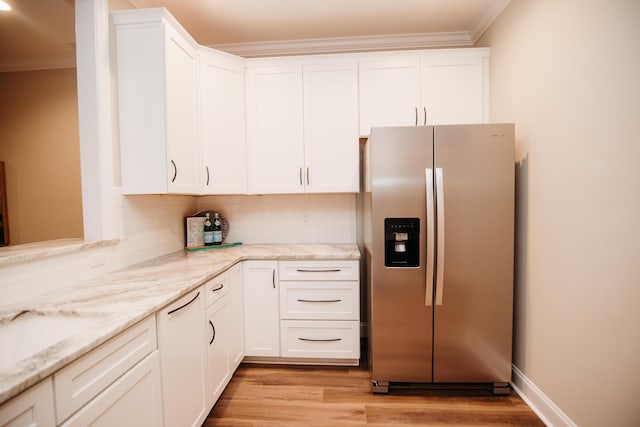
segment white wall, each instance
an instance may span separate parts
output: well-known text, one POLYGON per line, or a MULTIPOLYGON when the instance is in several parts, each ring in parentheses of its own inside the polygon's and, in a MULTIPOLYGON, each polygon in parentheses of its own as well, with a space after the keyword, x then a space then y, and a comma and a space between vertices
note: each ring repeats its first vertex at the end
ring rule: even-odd
POLYGON ((640 189, 640 9, 639 0, 513 0, 477 45, 491 47, 491 121, 516 122, 517 184, 516 299, 514 365, 553 403, 571 419, 557 422, 585 426, 640 426, 638 395, 640 388, 640 309, 640 189))

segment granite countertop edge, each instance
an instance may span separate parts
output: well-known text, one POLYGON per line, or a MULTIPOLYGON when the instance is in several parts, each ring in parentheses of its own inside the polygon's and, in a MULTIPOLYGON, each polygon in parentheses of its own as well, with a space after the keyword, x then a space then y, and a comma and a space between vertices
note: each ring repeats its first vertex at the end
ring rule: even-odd
POLYGON ((356 244, 253 244, 197 251, 181 250, 119 270, 19 303, 3 308, 0 312, 0 325, 23 313, 37 315, 100 316, 101 320, 98 326, 74 335, 14 365, 0 369, 0 406, 6 402, 127 329, 210 280, 239 262, 251 260, 360 260, 360 253, 356 244))

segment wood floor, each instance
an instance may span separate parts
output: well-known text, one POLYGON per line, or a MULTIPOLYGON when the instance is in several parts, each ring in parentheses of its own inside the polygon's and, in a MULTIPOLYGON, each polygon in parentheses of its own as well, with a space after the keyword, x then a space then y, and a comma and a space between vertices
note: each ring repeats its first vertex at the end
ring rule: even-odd
POLYGON ((392 388, 388 395, 371 394, 369 374, 366 367, 314 367, 244 364, 239 367, 234 377, 212 410, 203 426, 241 427, 258 426, 309 426, 313 427, 348 426, 414 426, 419 425, 440 426, 447 425, 470 426, 545 426, 542 422, 514 391, 505 396, 495 396, 486 390, 434 390, 411 388, 392 388))

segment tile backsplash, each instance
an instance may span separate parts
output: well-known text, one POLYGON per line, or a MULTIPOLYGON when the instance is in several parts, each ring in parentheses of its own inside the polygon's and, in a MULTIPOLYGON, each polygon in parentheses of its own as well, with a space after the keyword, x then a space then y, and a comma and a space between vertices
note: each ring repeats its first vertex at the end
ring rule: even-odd
POLYGON ((352 194, 297 194, 293 195, 210 196, 198 198, 198 210, 216 210, 223 214, 229 224, 229 234, 225 242, 241 242, 246 244, 259 243, 356 243, 356 196, 352 194))

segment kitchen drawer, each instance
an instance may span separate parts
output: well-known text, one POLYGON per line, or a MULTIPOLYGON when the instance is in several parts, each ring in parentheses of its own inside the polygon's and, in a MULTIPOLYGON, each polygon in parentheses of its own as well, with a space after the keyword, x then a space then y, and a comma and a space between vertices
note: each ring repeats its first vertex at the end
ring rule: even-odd
POLYGON ((205 283, 205 307, 208 307, 214 303, 220 298, 227 293, 229 289, 228 282, 228 269, 222 273, 205 283))
POLYGON ((333 260, 329 261, 281 261, 279 264, 279 277, 281 281, 287 281, 294 280, 298 281, 305 280, 313 281, 348 280, 359 280, 359 261, 355 260, 333 260))
POLYGON ((302 358, 359 359, 360 355, 359 321, 312 321, 282 320, 280 333, 281 341, 281 357, 302 358))
POLYGON ((54 375, 54 387, 56 414, 57 423, 60 423, 100 393, 151 352, 157 349, 156 327, 155 316, 151 316, 126 330, 56 373, 54 375))
POLYGON ((280 319, 317 320, 359 320, 359 283, 355 281, 309 282, 296 282, 292 281, 280 283, 280 319))

